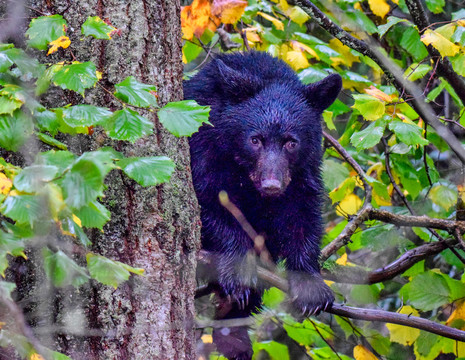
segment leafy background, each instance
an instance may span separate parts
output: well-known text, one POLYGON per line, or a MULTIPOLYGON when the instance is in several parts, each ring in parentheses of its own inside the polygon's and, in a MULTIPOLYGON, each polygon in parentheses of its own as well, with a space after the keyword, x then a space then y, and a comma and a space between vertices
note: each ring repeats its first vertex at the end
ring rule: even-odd
MULTIPOLYGON (((463 280, 464 259, 463 230, 455 230, 463 210, 463 144, 465 120, 463 82, 465 59, 465 11, 460 4, 441 1, 394 1, 380 0, 358 1, 217 1, 195 0, 184 7, 181 15, 184 41, 183 54, 187 76, 192 76, 213 54, 224 51, 262 50, 287 62, 297 73, 303 84, 315 82, 332 73, 342 75, 344 88, 339 98, 323 115, 325 130, 323 177, 328 197, 325 207, 326 231, 322 246, 323 273, 340 303, 418 316, 465 330, 464 305, 465 288, 463 280), (425 219, 442 219, 450 221, 443 228, 425 219), (454 140, 459 144, 458 153, 451 149, 454 140)), ((420 330, 398 325, 353 320, 343 317, 325 315, 298 323, 285 312, 283 292, 273 288, 264 295, 265 310, 255 316, 256 322, 250 334, 257 359, 266 352, 271 359, 301 358, 410 359, 434 359, 442 353, 453 358, 465 356, 463 343, 420 330), (281 332, 278 338, 265 329, 271 324, 281 332)), ((212 341, 207 327, 203 339, 206 344, 212 341)))
MULTIPOLYGON (((465 72, 465 12, 460 3, 431 0, 422 2, 425 11, 411 8, 420 2, 381 0, 322 2, 296 1, 300 6, 285 0, 196 0, 182 9, 183 53, 187 79, 217 52, 254 49, 267 52, 288 62, 305 85, 336 72, 342 76, 344 89, 338 100, 322 115, 325 127, 324 181, 328 197, 325 207, 326 230, 322 254, 323 273, 340 303, 426 318, 465 331, 464 241, 463 156, 462 149, 465 121, 463 79, 465 72)), ((158 107, 155 87, 130 76, 111 89, 104 88, 94 62, 48 61, 45 65, 31 55, 34 49, 61 56, 71 44, 66 19, 59 15, 33 18, 26 33, 28 50, 17 48, 10 44, 0 44, 0 147, 10 155, 19 152, 34 139, 46 151, 38 151, 30 166, 19 166, 5 157, 0 160, 0 273, 4 276, 14 257, 25 258, 28 246, 40 247, 45 272, 56 287, 79 286, 92 279, 113 287, 144 271, 89 251, 88 228, 101 231, 112 215, 101 201, 105 188, 104 180, 110 171, 119 171, 143 186, 153 186, 168 181, 176 166, 167 156, 128 157, 108 146, 78 155, 68 151, 67 141, 78 135, 103 134, 111 140, 133 142, 152 133, 153 123, 145 117, 146 111, 156 112, 161 123, 175 136, 189 136, 208 120, 208 109, 187 100, 158 107), (40 103, 37 97, 59 87, 83 96, 95 86, 102 87, 119 101, 119 109, 93 106, 90 100, 81 105, 52 107, 40 103), (44 243, 39 240, 56 231, 66 242, 44 243), (69 242, 76 246, 69 252, 69 242)), ((273 287, 264 294, 264 310, 254 317, 251 335, 256 357, 287 358, 425 359, 465 357, 464 343, 424 331, 398 325, 361 321, 325 314, 298 322, 285 311, 285 293, 273 287)), ((54 352, 26 337, 11 331, 1 325, 0 346, 13 345, 21 356, 35 360, 43 358, 66 359, 65 355, 54 352)), ((77 31, 84 37, 110 41, 120 31, 98 17, 89 17, 77 31)), ((211 325, 203 327, 201 356, 218 358, 211 346, 211 325)), ((0 300, 14 309, 14 283, 1 280, 0 300)), ((209 319, 199 310, 199 321, 209 319)))

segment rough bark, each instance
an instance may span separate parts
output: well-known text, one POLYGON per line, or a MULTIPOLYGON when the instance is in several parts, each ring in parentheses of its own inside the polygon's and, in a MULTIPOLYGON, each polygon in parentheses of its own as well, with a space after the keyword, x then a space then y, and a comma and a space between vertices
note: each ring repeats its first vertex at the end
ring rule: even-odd
MULTIPOLYGON (((140 140, 134 144, 112 143, 101 133, 71 138, 71 150, 77 154, 111 144, 128 156, 167 155, 175 161, 177 168, 170 182, 157 187, 143 188, 114 170, 108 177, 104 202, 112 213, 112 219, 104 228, 104 234, 97 231, 88 234, 93 244, 92 251, 145 270, 145 276, 134 276, 116 290, 93 282, 78 289, 66 289, 52 295, 52 289, 41 273, 39 263, 34 271, 35 285, 20 283, 19 298, 38 337, 43 343, 76 359, 195 359, 194 318, 194 303, 196 254, 199 248, 199 227, 198 208, 191 182, 189 153, 187 139, 177 139, 164 130, 153 113, 145 112, 155 123, 154 135, 140 140)), ((159 105, 182 99, 182 78, 180 13, 180 1, 160 0, 149 1, 143 0, 126 1, 108 0, 31 0, 26 2, 28 15, 32 17, 48 14, 61 14, 68 21, 73 54, 80 61, 93 60, 103 75, 102 84, 108 89, 132 74, 140 81, 157 85, 159 105), (87 39, 81 40, 80 27, 87 17, 96 15, 108 20, 122 32, 110 41, 87 39)), ((54 107, 66 104, 89 103, 116 109, 118 105, 108 93, 96 87, 83 99, 76 95, 56 90, 43 101, 54 107)))

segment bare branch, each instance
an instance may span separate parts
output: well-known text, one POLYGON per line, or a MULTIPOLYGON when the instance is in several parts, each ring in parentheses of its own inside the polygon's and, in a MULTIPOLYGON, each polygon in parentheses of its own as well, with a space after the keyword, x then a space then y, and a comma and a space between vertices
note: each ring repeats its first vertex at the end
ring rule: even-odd
POLYGON ((371 209, 367 217, 371 220, 378 220, 399 226, 433 228, 441 230, 445 230, 452 234, 458 229, 462 234, 465 233, 465 221, 446 220, 446 219, 431 218, 425 215, 421 216, 395 214, 385 210, 371 209))
POLYGON ((356 216, 351 219, 341 233, 322 250, 320 257, 320 264, 324 263, 329 257, 342 247, 346 245, 350 240, 350 238, 360 225, 367 219, 369 212, 372 208, 371 206, 372 188, 366 180, 366 175, 361 167, 352 157, 339 143, 339 142, 330 135, 325 132, 322 132, 325 138, 336 150, 343 158, 347 162, 349 163, 359 176, 363 184, 365 191, 365 199, 362 207, 356 216))
POLYGON ((450 239, 443 242, 430 242, 407 251, 394 261, 387 265, 372 271, 367 271, 359 267, 333 266, 330 271, 326 270, 322 270, 322 274, 325 279, 343 283, 362 284, 372 284, 384 281, 389 280, 402 273, 418 262, 432 255, 436 255, 451 246, 456 244, 456 239, 450 239))

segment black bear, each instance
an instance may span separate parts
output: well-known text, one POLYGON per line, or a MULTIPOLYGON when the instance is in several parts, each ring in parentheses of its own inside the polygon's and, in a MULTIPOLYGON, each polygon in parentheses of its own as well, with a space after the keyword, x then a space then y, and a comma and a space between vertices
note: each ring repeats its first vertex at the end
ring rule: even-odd
MULTIPOLYGON (((341 76, 333 74, 316 83, 304 86, 290 67, 282 61, 262 52, 251 51, 218 56, 184 85, 184 99, 195 99, 200 105, 211 105, 210 121, 214 126, 204 125, 190 140, 192 169, 194 186, 201 208, 202 232, 202 247, 215 255, 220 295, 231 303, 218 317, 231 318, 247 316, 259 305, 261 291, 253 287, 254 280, 249 271, 244 271, 244 259, 248 251, 254 247, 253 242, 233 216, 219 203, 219 192, 226 191, 231 201, 239 208, 256 231, 264 236, 267 249, 275 261, 283 259, 288 272, 289 296, 295 308, 305 315, 316 313, 331 306, 335 298, 319 273, 319 245, 322 232, 321 204, 323 191, 320 169, 322 157, 322 140, 321 113, 336 100, 342 85, 341 76)), ((212 335, 219 351, 229 358, 248 360, 251 356, 251 347, 246 330, 240 328, 216 329, 212 335)))

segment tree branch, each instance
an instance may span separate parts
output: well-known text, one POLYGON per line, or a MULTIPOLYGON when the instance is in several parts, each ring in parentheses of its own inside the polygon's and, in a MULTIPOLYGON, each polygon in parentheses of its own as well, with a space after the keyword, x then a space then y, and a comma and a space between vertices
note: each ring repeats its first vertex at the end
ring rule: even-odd
POLYGON ((322 274, 325 279, 343 283, 362 284, 372 284, 384 281, 389 280, 402 273, 418 262, 432 255, 436 255, 451 246, 456 244, 456 239, 450 239, 443 242, 431 242, 414 248, 406 252, 394 261, 387 265, 372 271, 368 271, 356 266, 357 267, 339 266, 333 266, 330 271, 323 269, 322 274))
POLYGON ((350 164, 357 173, 363 184, 365 192, 365 198, 363 206, 356 216, 351 219, 341 233, 321 251, 320 260, 321 264, 325 262, 329 257, 350 241, 350 238, 360 225, 367 219, 369 212, 372 208, 371 206, 372 188, 366 180, 366 175, 361 167, 352 157, 339 143, 339 142, 330 135, 325 132, 322 133, 324 137, 336 150, 343 158, 346 162, 350 164))

